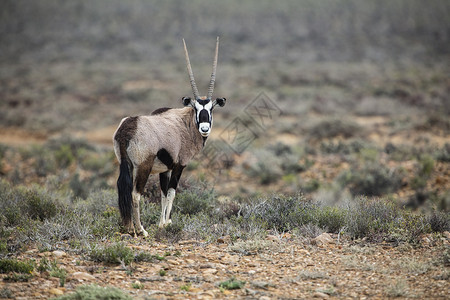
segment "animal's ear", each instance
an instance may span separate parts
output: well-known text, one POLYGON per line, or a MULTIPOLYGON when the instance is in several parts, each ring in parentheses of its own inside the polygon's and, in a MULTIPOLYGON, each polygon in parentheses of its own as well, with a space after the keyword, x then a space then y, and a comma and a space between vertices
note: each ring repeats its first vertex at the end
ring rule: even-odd
POLYGON ((183 97, 182 100, 182 102, 184 106, 188 106, 191 105, 191 98, 189 97, 183 97))
POLYGON ((213 104, 213 106, 218 105, 221 107, 223 107, 224 106, 226 102, 226 98, 216 98, 216 99, 213 104))

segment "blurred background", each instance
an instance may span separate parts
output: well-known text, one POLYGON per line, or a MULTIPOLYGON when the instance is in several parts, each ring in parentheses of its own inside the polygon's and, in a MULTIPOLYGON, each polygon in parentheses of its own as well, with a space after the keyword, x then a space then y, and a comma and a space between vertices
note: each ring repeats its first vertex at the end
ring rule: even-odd
MULTIPOLYGON (((0 177, 14 184, 39 184, 48 188, 66 191, 75 198, 84 198, 97 189, 114 189, 118 166, 112 151, 112 134, 124 116, 146 114, 161 106, 181 107, 180 98, 191 94, 183 53, 182 38, 186 39, 197 84, 201 93, 206 90, 210 75, 216 36, 220 36, 219 62, 214 96, 228 98, 227 106, 216 110, 214 128, 210 141, 227 154, 227 163, 211 175, 200 154, 187 168, 182 187, 194 184, 214 187, 217 194, 237 201, 265 193, 301 193, 327 204, 341 203, 359 195, 391 197, 404 206, 450 209, 450 117, 450 1, 391 0, 381 1, 255 1, 208 1, 202 0, 188 1, 31 1, 3 0, 0 4, 0 177), (241 154, 233 153, 220 137, 242 112, 262 91, 281 109, 281 115, 274 119, 241 154)), ((157 186, 152 178, 148 185, 148 196, 157 196, 157 186)))

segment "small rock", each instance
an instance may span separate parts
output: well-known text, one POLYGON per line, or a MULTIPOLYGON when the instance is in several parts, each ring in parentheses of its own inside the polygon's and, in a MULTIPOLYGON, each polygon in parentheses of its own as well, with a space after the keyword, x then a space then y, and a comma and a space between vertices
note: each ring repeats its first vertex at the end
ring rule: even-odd
POLYGON ((444 231, 442 234, 445 238, 450 239, 450 232, 448 231, 444 231))
POLYGON ((50 294, 57 295, 63 295, 64 293, 65 292, 61 289, 57 288, 51 288, 49 291, 50 294))
POLYGON ((75 272, 70 276, 71 280, 86 281, 91 281, 97 279, 94 276, 88 273, 84 272, 75 272))
POLYGON ((301 249, 297 251, 299 252, 298 253, 303 255, 310 256, 309 250, 308 252, 306 249, 301 249))
POLYGON ((320 298, 324 299, 329 298, 329 295, 321 292, 315 292, 313 295, 314 298, 320 298))
POLYGON ((314 245, 320 246, 321 247, 326 245, 327 244, 333 244, 334 242, 333 238, 327 233, 322 233, 322 234, 312 240, 311 243, 314 245))
POLYGON ((215 294, 211 291, 205 291, 200 294, 203 296, 211 297, 213 299, 215 298, 215 294))
POLYGON ((251 282, 252 286, 256 288, 263 289, 268 289, 269 285, 269 283, 268 282, 260 281, 255 281, 251 282))
POLYGON ((218 271, 217 269, 209 268, 210 269, 206 269, 201 272, 205 275, 213 275, 217 273, 218 271))
POLYGON ((176 260, 172 259, 168 259, 166 260, 168 264, 173 265, 181 265, 179 264, 181 263, 176 260))
POLYGON ((61 257, 66 256, 66 253, 64 251, 56 250, 52 252, 52 255, 56 257, 61 257))
POLYGON ((184 241, 179 241, 178 244, 181 245, 188 245, 200 243, 198 241, 194 240, 186 240, 184 241))
POLYGON ((150 277, 144 277, 139 279, 139 281, 144 282, 146 281, 151 282, 162 281, 166 281, 166 278, 162 276, 152 276, 150 277))

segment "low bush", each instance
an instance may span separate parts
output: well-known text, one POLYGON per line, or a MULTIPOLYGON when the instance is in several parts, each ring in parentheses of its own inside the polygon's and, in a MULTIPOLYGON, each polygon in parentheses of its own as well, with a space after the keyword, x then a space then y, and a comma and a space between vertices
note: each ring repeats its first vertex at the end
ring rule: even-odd
POLYGON ((27 188, 21 186, 17 187, 13 187, 5 181, 1 181, 0 186, 2 192, 0 195, 0 209, 5 217, 8 226, 13 226, 21 224, 28 221, 28 219, 43 221, 56 215, 56 214, 62 207, 58 201, 48 192, 44 189, 35 186, 27 188))
POLYGON ((357 196, 363 195, 366 196, 380 196, 397 191, 401 187, 402 176, 399 170, 389 168, 380 164, 373 162, 369 162, 361 166, 356 165, 340 174, 337 180, 343 186, 348 186, 352 195, 357 196))
POLYGON ((436 158, 438 161, 445 162, 450 162, 450 143, 446 143, 442 148, 437 151, 436 158))
POLYGON ((173 205, 173 213, 178 213, 188 215, 194 215, 203 212, 210 213, 214 207, 215 201, 216 196, 214 190, 205 186, 193 187, 183 191, 177 195, 173 205))
POLYGON ((0 259, 0 273, 8 273, 10 272, 27 274, 31 273, 34 269, 34 262, 32 261, 20 261, 16 259, 0 259))
POLYGON ((100 262, 115 264, 119 264, 123 263, 124 265, 128 265, 134 261, 135 256, 133 251, 122 243, 115 243, 109 246, 94 246, 90 251, 88 255, 92 260, 100 262))
POLYGON ((305 199, 302 195, 296 196, 274 196, 267 198, 258 199, 249 204, 243 206, 241 213, 246 221, 255 222, 259 224, 263 224, 266 229, 275 229, 282 232, 298 228, 304 225, 311 224, 315 225, 330 232, 338 232, 345 224, 346 211, 337 207, 322 207, 317 203, 305 199))
POLYGON ((349 138, 357 135, 362 132, 362 128, 357 124, 349 121, 338 119, 333 119, 329 120, 325 120, 320 122, 313 126, 309 130, 309 136, 314 139, 318 139, 319 140, 325 138, 331 138, 340 136, 344 138, 349 138))
POLYGON ((366 197, 358 197, 349 210, 346 220, 346 232, 353 238, 361 238, 368 237, 373 240, 380 239, 389 231, 390 224, 399 216, 398 210, 393 202, 381 199, 375 198, 370 199, 366 197))
POLYGON ((412 188, 417 190, 425 188, 428 180, 434 168, 435 162, 432 156, 428 155, 422 155, 418 160, 417 165, 417 169, 416 174, 412 180, 411 185, 412 188))
POLYGON ((103 300, 108 300, 112 299, 117 300, 132 300, 133 298, 129 295, 118 289, 113 287, 101 287, 97 285, 91 284, 93 285, 86 285, 80 286, 76 288, 75 292, 60 296, 53 300, 88 300, 92 299, 103 300))
POLYGON ((427 217, 427 222, 430 226, 431 230, 434 232, 439 232, 450 231, 450 215, 446 213, 439 211, 434 211, 429 215, 427 217))
POLYGON ((225 289, 225 290, 229 290, 240 289, 244 287, 245 283, 245 281, 242 281, 237 279, 233 277, 225 281, 219 283, 219 287, 225 289))
POLYGON ((368 147, 367 143, 362 140, 358 139, 352 139, 348 141, 344 141, 340 140, 336 142, 337 141, 322 141, 320 144, 320 150, 322 153, 329 154, 339 154, 348 155, 354 153, 358 153, 362 150, 360 149, 366 148, 368 147))

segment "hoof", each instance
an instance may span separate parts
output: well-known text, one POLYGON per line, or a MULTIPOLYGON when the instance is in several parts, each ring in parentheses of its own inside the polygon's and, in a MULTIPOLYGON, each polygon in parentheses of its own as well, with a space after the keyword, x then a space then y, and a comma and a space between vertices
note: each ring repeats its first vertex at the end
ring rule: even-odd
POLYGON ((158 226, 160 227, 158 228, 162 228, 161 229, 172 223, 171 219, 168 220, 164 223, 160 222, 158 226))

